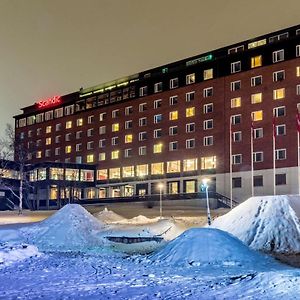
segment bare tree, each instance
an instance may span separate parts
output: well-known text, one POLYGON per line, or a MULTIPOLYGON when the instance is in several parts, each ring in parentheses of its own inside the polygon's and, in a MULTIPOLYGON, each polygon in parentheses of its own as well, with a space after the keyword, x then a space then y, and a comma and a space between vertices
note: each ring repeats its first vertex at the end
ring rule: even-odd
MULTIPOLYGON (((23 203, 25 199, 27 205, 27 198, 24 199, 24 195, 27 194, 28 190, 30 186, 28 179, 26 167, 28 163, 29 158, 34 152, 33 145, 27 145, 24 140, 22 136, 17 136, 12 125, 7 123, 5 131, 5 136, 0 139, 0 157, 2 160, 2 164, 1 169, 6 171, 9 167, 9 161, 14 160, 19 174, 19 191, 20 192, 16 193, 12 186, 6 182, 7 181, 2 180, 2 184, 4 184, 19 201, 19 214, 21 214, 23 210, 23 203)), ((1 179, 1 173, 0 175, 0 181, 1 179)))

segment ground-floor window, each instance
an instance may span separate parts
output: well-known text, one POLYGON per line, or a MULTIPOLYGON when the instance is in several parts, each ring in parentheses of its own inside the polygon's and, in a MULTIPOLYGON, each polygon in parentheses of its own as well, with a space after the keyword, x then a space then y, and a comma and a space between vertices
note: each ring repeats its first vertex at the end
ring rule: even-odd
POLYGON ((178 194, 179 192, 179 181, 174 181, 176 182, 168 182, 168 194, 178 194))
POLYGON ((187 180, 185 181, 184 182, 184 192, 187 193, 195 193, 196 191, 196 180, 187 180))

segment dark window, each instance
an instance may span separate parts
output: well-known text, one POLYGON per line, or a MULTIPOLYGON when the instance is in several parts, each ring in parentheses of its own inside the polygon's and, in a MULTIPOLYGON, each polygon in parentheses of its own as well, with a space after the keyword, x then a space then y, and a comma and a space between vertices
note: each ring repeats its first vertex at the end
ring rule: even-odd
POLYGON ((232 178, 232 187, 235 188, 241 188, 242 186, 242 181, 241 177, 234 177, 236 178, 232 178))
POLYGON ((263 176, 261 175, 257 175, 259 176, 254 176, 254 187, 264 186, 263 185, 263 176))
POLYGON ((286 183, 286 174, 276 174, 276 178, 275 182, 276 180, 276 185, 285 185, 286 183))

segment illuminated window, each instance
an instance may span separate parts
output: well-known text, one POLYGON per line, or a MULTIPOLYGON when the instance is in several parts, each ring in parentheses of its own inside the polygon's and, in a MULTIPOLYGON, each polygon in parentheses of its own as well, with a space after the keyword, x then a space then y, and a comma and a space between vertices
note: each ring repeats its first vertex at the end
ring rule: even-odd
POLYGON ((66 129, 68 129, 72 128, 72 121, 67 121, 66 124, 66 129))
POLYGON ((175 160, 177 161, 168 161, 167 164, 167 173, 176 173, 180 172, 180 160, 175 160))
POLYGON ((210 69, 204 70, 203 73, 203 79, 205 80, 212 79, 213 77, 213 70, 212 68, 210 69))
POLYGON ((258 56, 252 57, 251 60, 251 68, 253 68, 257 67, 262 66, 262 56, 260 55, 258 56))
POLYGON ((82 143, 78 143, 80 144, 76 144, 75 149, 76 152, 82 151, 82 143))
POLYGON ((248 49, 250 49, 258 47, 266 44, 267 41, 265 40, 267 39, 263 39, 261 40, 249 43, 248 45, 248 49))
POLYGON ((186 108, 186 117, 190 117, 195 116, 195 107, 189 107, 191 108, 186 108))
POLYGON ((178 118, 178 111, 171 111, 169 114, 169 120, 177 120, 178 118))
POLYGON ((119 157, 119 150, 114 150, 116 151, 112 151, 111 154, 111 159, 118 159, 119 157))
POLYGON ((251 113, 252 119, 254 121, 259 121, 263 120, 263 112, 261 109, 260 111, 256 111, 251 113))
POLYGON ((252 94, 251 97, 251 103, 254 104, 261 103, 262 101, 262 93, 255 93, 257 94, 252 94))
POLYGON ((183 162, 183 170, 184 172, 195 171, 199 168, 197 166, 198 162, 198 159, 196 158, 192 158, 194 159, 184 159, 183 162))
POLYGON ((93 163, 94 161, 94 154, 88 154, 87 157, 86 161, 88 162, 86 163, 93 163))
POLYGON ((194 180, 186 180, 185 182, 184 180, 185 188, 185 193, 195 193, 196 191, 196 181, 194 180))
POLYGON ((65 147, 65 153, 71 153, 72 149, 71 145, 69 145, 65 147))
POLYGON ((216 168, 216 156, 210 156, 208 157, 202 157, 201 160, 201 169, 212 169, 216 168))
POLYGON ((42 156, 42 151, 37 151, 36 154, 36 158, 41 158, 42 156))
POLYGON ((99 152, 98 160, 100 161, 104 161, 106 158, 106 153, 104 152, 100 153, 99 152))
POLYGON ((241 97, 239 97, 231 99, 231 108, 234 108, 241 107, 241 97))
POLYGON ((131 134, 127 134, 129 135, 125 135, 125 143, 132 143, 133 139, 133 135, 131 134))
POLYGON ((164 174, 164 163, 162 162, 160 163, 152 163, 151 166, 151 175, 157 175, 164 174))
POLYGON ((64 180, 64 169, 62 168, 50 168, 49 171, 49 179, 54 180, 64 180))
POLYGON ((136 175, 140 177, 147 176, 148 174, 148 164, 145 164, 141 165, 137 165, 136 168, 136 175))
POLYGON ((46 129, 46 133, 51 133, 52 127, 53 126, 47 126, 46 129))
POLYGON ((296 76, 299 77, 300 77, 300 66, 297 66, 296 69, 296 76))
POLYGON ((53 119, 53 110, 51 111, 45 112, 45 121, 48 121, 53 119))
POLYGON ((153 147, 153 153, 161 153, 162 151, 162 147, 163 147, 162 143, 158 143, 160 144, 154 144, 153 147))
POLYGON ((273 98, 274 100, 283 99, 285 96, 285 88, 281 88, 279 89, 273 90, 273 98))
POLYGON ((116 132, 119 131, 119 123, 116 123, 112 124, 112 132, 116 132))
POLYGON ((79 126, 83 126, 83 120, 84 119, 80 118, 76 120, 76 125, 79 126))
POLYGON ((109 179, 119 179, 121 176, 121 172, 120 168, 110 168, 109 171, 109 179))
POLYGON ((186 84, 191 84, 195 83, 195 73, 190 74, 186 75, 186 84))
POLYGON ((107 180, 108 178, 108 170, 106 169, 99 169, 101 170, 97 170, 97 180, 107 180))
POLYGON ((178 194, 179 190, 179 182, 177 181, 173 182, 169 182, 167 183, 168 187, 168 193, 171 194, 178 194))
POLYGON ((57 108, 59 109, 55 109, 54 112, 54 117, 56 118, 63 117, 63 108, 57 108))
POLYGON ((47 137, 49 138, 46 138, 46 145, 50 145, 51 143, 51 137, 47 137))
POLYGON ((126 178, 130 177, 134 177, 134 166, 126 166, 122 168, 122 177, 126 178))

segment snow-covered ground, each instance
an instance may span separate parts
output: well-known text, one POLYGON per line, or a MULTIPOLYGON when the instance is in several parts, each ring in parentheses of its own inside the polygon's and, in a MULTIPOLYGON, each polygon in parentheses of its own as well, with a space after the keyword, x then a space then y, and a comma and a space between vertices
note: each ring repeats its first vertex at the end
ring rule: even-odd
POLYGON ((225 215, 214 220, 212 227, 226 231, 232 234, 254 249, 270 252, 285 253, 300 253, 300 223, 296 211, 300 214, 300 196, 294 196, 282 195, 276 196, 252 197, 229 212, 225 215))
POLYGON ((78 205, 67 205, 51 217, 41 223, 17 227, 9 225, 0 227, 0 254, 5 251, 18 259, 0 266, 0 299, 172 299, 300 299, 300 270, 283 265, 268 257, 250 249, 235 237, 221 230, 209 228, 190 229, 184 232, 174 220, 147 220, 141 217, 116 224, 123 219, 102 221, 100 216, 94 217, 78 205), (113 251, 105 238, 108 234, 124 236, 162 236, 166 240, 164 245, 151 255, 129 254, 113 251), (27 257, 19 258, 11 252, 24 246, 29 249, 27 257), (143 224, 137 222, 138 218, 143 224))

